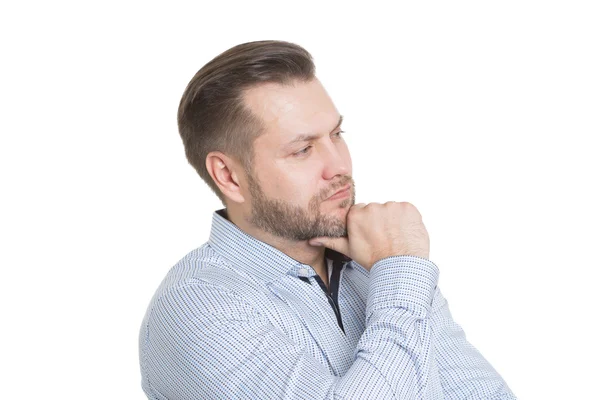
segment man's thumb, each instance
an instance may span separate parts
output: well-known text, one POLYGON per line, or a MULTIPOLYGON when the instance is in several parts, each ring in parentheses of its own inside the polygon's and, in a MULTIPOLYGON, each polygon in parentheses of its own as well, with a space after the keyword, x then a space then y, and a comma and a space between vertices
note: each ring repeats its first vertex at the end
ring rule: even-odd
POLYGON ((349 256, 348 251, 349 253, 349 245, 348 238, 344 237, 337 238, 327 237, 318 237, 309 240, 309 244, 313 246, 323 246, 329 248, 345 255, 349 256))

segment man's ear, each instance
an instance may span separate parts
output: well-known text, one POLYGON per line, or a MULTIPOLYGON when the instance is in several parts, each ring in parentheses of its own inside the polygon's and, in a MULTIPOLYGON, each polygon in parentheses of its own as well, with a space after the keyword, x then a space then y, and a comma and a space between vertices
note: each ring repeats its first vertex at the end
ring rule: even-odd
POLYGON ((217 151, 209 153, 206 158, 206 167, 208 172, 225 197, 236 203, 241 203, 245 201, 241 188, 238 173, 240 166, 234 160, 222 153, 217 151))

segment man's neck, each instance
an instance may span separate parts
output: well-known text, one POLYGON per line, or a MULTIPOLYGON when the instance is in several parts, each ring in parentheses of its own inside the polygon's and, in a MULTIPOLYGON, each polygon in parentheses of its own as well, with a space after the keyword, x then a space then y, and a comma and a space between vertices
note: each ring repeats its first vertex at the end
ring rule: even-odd
POLYGON ((242 214, 229 208, 226 211, 228 220, 233 223, 240 229, 247 234, 259 240, 272 246, 283 253, 296 260, 304 264, 311 266, 324 282, 328 288, 329 285, 327 265, 325 259, 325 248, 312 246, 306 241, 294 241, 275 236, 269 233, 259 229, 253 225, 248 223, 242 214))

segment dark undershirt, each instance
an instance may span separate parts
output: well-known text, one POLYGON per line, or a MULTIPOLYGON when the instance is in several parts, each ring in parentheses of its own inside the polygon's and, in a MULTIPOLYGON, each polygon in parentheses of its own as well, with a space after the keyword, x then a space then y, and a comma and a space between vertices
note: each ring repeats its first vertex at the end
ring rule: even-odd
MULTIPOLYGON (((314 276, 315 279, 324 292, 336 316, 339 327, 345 333, 339 308, 338 299, 340 276, 344 260, 340 259, 337 257, 332 257, 332 272, 329 281, 329 289, 318 274, 314 276)), ((310 284, 309 278, 305 277, 299 277, 306 283, 310 284)))

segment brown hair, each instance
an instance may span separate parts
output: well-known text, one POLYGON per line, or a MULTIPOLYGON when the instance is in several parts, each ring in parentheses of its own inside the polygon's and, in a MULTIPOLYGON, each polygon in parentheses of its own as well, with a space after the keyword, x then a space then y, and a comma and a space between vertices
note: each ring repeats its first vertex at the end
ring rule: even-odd
POLYGON ((178 126, 185 150, 187 160, 225 205, 225 197, 212 179, 206 168, 206 157, 210 151, 220 151, 240 162, 248 174, 252 174, 252 166, 254 158, 253 142, 264 132, 263 122, 244 105, 243 92, 262 83, 292 84, 296 80, 306 82, 315 78, 315 67, 311 56, 303 47, 286 41, 265 40, 245 43, 233 47, 220 54, 205 65, 196 73, 187 86, 180 101, 178 112, 178 126))

